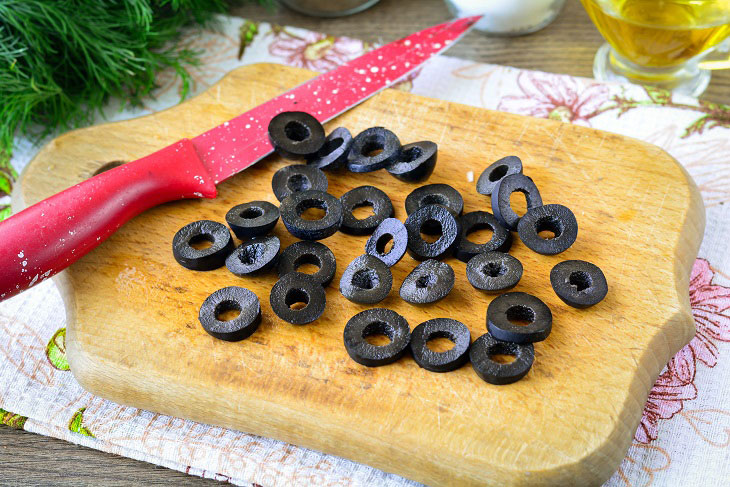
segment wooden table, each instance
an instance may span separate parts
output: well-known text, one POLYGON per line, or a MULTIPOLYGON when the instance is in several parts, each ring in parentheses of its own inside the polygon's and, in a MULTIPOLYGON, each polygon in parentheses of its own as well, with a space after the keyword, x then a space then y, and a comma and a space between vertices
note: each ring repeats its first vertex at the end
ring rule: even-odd
MULTIPOLYGON (((218 483, 156 466, 78 446, 59 440, 26 433, 0 426, 0 469, 2 473, 1 485, 136 485, 141 484, 214 485, 218 483)), ((554 23, 542 31, 529 36, 517 38, 488 38, 478 33, 471 33, 450 50, 447 54, 477 61, 591 77, 593 57, 602 40, 577 0, 568 0, 565 9, 554 23)), ((286 25, 294 25, 335 35, 348 35, 369 41, 388 42, 412 32, 448 19, 449 15, 442 0, 382 0, 379 4, 368 11, 355 16, 332 20, 305 17, 284 9, 272 11, 250 5, 233 8, 231 14, 286 25)), ((715 73, 704 99, 724 103, 730 103, 730 71, 715 73)))

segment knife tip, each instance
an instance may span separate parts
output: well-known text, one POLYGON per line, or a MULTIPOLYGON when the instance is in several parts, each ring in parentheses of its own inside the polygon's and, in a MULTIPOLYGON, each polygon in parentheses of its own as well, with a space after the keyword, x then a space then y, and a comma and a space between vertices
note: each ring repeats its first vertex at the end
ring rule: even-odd
POLYGON ((470 27, 477 22, 484 16, 482 15, 474 15, 476 16, 463 17, 456 20, 465 23, 467 28, 470 27))

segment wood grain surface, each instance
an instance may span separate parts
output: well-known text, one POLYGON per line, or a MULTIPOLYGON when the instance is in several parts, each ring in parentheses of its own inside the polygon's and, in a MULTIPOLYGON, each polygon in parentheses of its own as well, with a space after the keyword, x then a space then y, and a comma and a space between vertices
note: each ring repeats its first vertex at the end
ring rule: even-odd
POLYGON ((57 487, 104 487, 152 485, 198 485, 210 487, 219 486, 220 482, 210 479, 204 479, 155 465, 75 445, 62 440, 33 434, 3 426, 0 430, 0 484, 4 487, 50 486, 57 487))
MULTIPOLYGON (((173 482, 177 485, 211 485, 212 481, 183 475, 175 471, 81 447, 62 441, 25 433, 0 426, 0 466, 3 472, 3 485, 93 485, 110 482, 110 477, 114 476, 114 485, 134 485, 173 482), (68 467, 74 465, 74 475, 69 474, 68 467)), ((593 55, 602 43, 602 39, 577 0, 568 0, 564 9, 554 23, 538 33, 518 38, 489 38, 477 33, 471 33, 449 50, 448 54, 477 61, 591 77, 593 55)), ((251 5, 234 7, 230 13, 253 19, 272 22, 282 25, 294 25, 338 35, 346 35, 371 41, 388 42, 420 28, 448 19, 448 12, 442 0, 382 0, 375 7, 358 15, 336 19, 320 19, 299 15, 279 6, 272 11, 251 5)), ((730 71, 714 72, 710 87, 702 99, 730 104, 730 71)))
MULTIPOLYGON (((517 242, 511 251, 527 269, 517 289, 537 295, 553 309, 554 327, 550 338, 536 346, 536 364, 524 380, 503 388, 482 382, 468 366, 448 374, 429 373, 408 359, 373 370, 351 362, 341 342, 345 320, 367 307, 348 302, 335 287, 347 263, 361 253, 366 238, 337 234, 324 240, 338 257, 338 272, 327 291, 328 309, 315 324, 299 327, 282 322, 272 312, 267 298, 276 275, 238 279, 224 268, 204 273, 189 271, 174 263, 169 244, 177 229, 196 219, 222 220, 230 206, 257 198, 275 202, 270 186, 271 174, 288 163, 273 156, 220 185, 216 200, 173 202, 140 215, 62 275, 68 318, 67 352, 73 374, 89 391, 120 403, 272 437, 342 456, 430 484, 597 485, 613 473, 632 439, 649 389, 665 362, 694 335, 694 327, 689 308, 687 282, 704 227, 704 212, 697 190, 682 168, 662 150, 643 142, 579 126, 494 112, 388 90, 330 122, 328 129, 343 125, 355 132, 376 124, 392 128, 404 142, 425 139, 439 143, 439 163, 429 182, 448 182, 463 193, 466 211, 489 208, 488 199, 476 193, 468 175, 507 153, 520 155, 547 202, 560 202, 574 209, 581 229, 576 244, 560 256, 539 256, 517 242), (221 342, 204 333, 197 320, 198 308, 208 294, 230 284, 252 289, 262 300, 263 323, 252 337, 240 343, 221 342), (553 294, 547 277, 554 263, 573 257, 593 261, 605 271, 611 291, 602 303, 586 312, 568 308, 553 294)), ((22 195, 29 204, 85 178, 108 160, 132 160, 179 139, 203 131, 306 80, 312 73, 276 65, 254 65, 234 71, 207 92, 186 103, 148 117, 74 131, 58 138, 41 151, 22 175, 22 195)), ((432 306, 414 307, 397 297, 397 288, 416 263, 408 256, 393 268, 395 288, 381 304, 404 315, 412 326, 436 316, 452 317, 466 323, 475 339, 485 332, 485 310, 491 299, 473 289, 465 279, 464 264, 449 257, 458 281, 450 296, 432 306)), ((404 219, 403 199, 413 188, 382 171, 365 176, 344 172, 331 175, 329 192, 337 196, 365 182, 380 187, 391 196, 398 218, 404 219)), ((275 231, 285 245, 295 241, 279 223, 275 231)))

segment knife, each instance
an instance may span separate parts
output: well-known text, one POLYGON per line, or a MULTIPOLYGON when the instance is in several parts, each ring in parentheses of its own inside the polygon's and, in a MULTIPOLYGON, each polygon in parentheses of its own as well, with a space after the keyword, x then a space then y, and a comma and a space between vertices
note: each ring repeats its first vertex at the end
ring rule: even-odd
POLYGON ((267 132, 269 122, 276 114, 286 111, 305 111, 324 123, 353 107, 405 76, 460 38, 481 16, 458 19, 428 28, 374 50, 314 78, 192 139, 183 139, 150 155, 99 174, 29 207, 0 223, 0 300, 4 300, 29 288, 63 270, 101 243, 126 222, 147 209, 166 202, 188 198, 215 198, 217 184, 245 169, 273 152, 267 132))

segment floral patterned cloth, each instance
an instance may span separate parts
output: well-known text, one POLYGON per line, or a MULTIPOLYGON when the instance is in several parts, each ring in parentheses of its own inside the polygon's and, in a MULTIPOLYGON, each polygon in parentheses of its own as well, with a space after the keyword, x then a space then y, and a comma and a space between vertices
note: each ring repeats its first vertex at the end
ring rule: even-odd
MULTIPOLYGON (((643 417, 628 454, 606 486, 691 485, 702 479, 702 485, 726 485, 730 474, 730 274, 730 257, 726 250, 730 235, 728 208, 730 200, 730 108, 630 85, 604 84, 591 80, 470 62, 440 56, 396 86, 415 93, 483 107, 590 126, 639 138, 660 146, 678 159, 696 180, 707 207, 707 227, 700 254, 693 267, 689 292, 697 329, 696 337, 667 364, 649 395, 643 417)), ((402 486, 416 483, 354 462, 276 441, 118 405, 86 393, 74 380, 65 357, 65 324, 61 299, 52 282, 47 282, 0 305, 0 423, 199 475, 243 485, 377 485, 402 486)), ((193 70, 198 93, 236 66, 258 62, 277 62, 322 71, 332 68, 372 47, 361 41, 223 17, 220 30, 186 36, 181 46, 205 52, 200 66, 193 70)), ((117 120, 142 115, 175 104, 180 87, 172 73, 161 73, 156 97, 139 110, 109 108, 106 119, 117 120)), ((12 168, 0 168, 0 196, 9 192, 16 175, 38 150, 28 140, 18 139, 12 168)))

